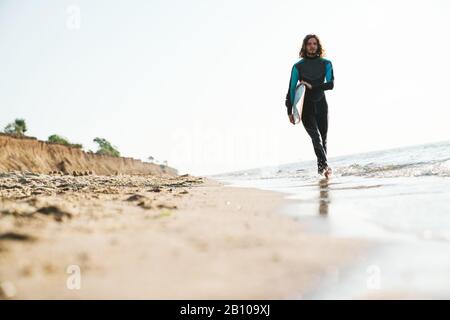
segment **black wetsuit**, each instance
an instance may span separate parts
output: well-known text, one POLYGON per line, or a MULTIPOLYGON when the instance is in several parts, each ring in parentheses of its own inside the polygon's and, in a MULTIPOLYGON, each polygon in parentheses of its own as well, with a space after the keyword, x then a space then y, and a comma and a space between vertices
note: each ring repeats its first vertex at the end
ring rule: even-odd
POLYGON ((294 99, 296 86, 299 81, 303 80, 312 85, 312 89, 306 89, 301 119, 304 127, 311 138, 317 159, 318 170, 319 175, 327 165, 327 142, 328 120, 328 107, 324 91, 333 89, 334 85, 334 75, 331 61, 319 56, 311 57, 306 56, 292 66, 288 90, 285 103, 288 115, 292 114, 292 106, 294 99))

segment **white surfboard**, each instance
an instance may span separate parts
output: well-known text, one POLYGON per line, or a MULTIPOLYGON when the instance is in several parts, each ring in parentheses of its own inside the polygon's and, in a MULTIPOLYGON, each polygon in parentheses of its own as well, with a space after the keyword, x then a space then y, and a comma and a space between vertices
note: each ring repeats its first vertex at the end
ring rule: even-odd
POLYGON ((295 90, 295 96, 293 106, 294 123, 296 124, 300 123, 301 119, 302 112, 304 99, 305 91, 305 85, 303 84, 298 84, 295 90))

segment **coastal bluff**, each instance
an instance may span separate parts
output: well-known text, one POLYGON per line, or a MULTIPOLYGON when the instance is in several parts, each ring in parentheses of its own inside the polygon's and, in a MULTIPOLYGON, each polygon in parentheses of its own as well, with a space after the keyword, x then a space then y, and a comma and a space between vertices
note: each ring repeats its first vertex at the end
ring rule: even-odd
POLYGON ((6 134, 0 134, 0 172, 21 171, 27 171, 48 174, 54 172, 65 174, 71 174, 82 175, 86 174, 107 175, 127 174, 130 175, 138 174, 143 175, 160 175, 164 174, 173 175, 178 175, 177 169, 162 165, 144 162, 140 160, 127 157, 114 157, 106 155, 100 155, 90 152, 86 152, 78 148, 57 144, 47 142, 28 137, 18 137, 6 134))

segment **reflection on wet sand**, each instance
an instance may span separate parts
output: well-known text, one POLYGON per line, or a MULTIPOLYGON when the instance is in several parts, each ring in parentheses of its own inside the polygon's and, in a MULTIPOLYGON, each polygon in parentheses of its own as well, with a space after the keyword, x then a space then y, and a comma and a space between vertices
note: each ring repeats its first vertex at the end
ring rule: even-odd
MULTIPOLYGON (((324 216, 328 215, 329 209, 329 203, 331 202, 329 192, 330 194, 330 190, 352 190, 365 189, 378 188, 389 184, 364 185, 351 186, 347 187, 330 187, 330 186, 339 183, 330 183, 330 179, 325 178, 320 179, 318 184, 319 188, 319 215, 324 216)), ((312 186, 311 184, 304 186, 312 186)))
POLYGON ((319 180, 319 215, 323 216, 327 216, 328 215, 330 199, 329 194, 329 180, 326 178, 322 178, 324 179, 319 180))

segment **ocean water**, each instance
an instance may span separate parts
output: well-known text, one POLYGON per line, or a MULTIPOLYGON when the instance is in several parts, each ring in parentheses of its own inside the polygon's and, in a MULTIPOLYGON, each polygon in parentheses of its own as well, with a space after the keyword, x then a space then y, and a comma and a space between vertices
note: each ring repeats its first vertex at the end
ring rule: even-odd
POLYGON ((329 157, 328 161, 334 175, 328 180, 316 174, 316 160, 221 174, 210 177, 226 182, 231 186, 250 187, 284 192, 288 198, 297 200, 283 208, 283 213, 294 217, 309 226, 308 230, 338 237, 367 241, 376 245, 356 259, 354 264, 345 268, 330 267, 331 273, 323 278, 316 292, 301 298, 322 299, 354 299, 370 297, 380 297, 437 299, 450 298, 450 141, 336 157, 329 157))

